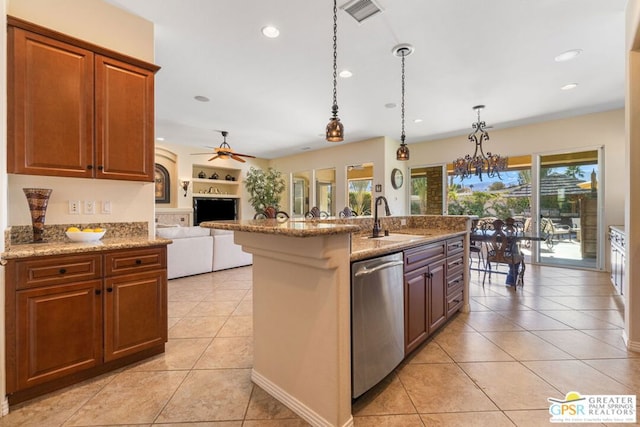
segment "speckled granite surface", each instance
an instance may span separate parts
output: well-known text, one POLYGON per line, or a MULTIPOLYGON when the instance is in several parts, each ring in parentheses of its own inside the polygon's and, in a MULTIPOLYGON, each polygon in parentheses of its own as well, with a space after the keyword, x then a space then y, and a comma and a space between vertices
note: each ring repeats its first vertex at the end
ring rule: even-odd
POLYGON ((5 230, 5 252, 0 253, 0 259, 4 260, 29 257, 88 252, 95 252, 120 249, 146 247, 169 244, 172 240, 160 238, 148 238, 148 222, 132 222, 128 223, 105 223, 45 225, 45 232, 44 236, 45 242, 41 243, 31 243, 32 237, 31 226, 15 226, 5 230), (72 226, 83 228, 94 228, 98 227, 105 228, 107 231, 102 239, 96 242, 73 242, 65 236, 65 230, 72 226))
MULTIPOLYGON (((119 222, 115 223, 88 223, 82 224, 78 223, 45 225, 44 236, 45 242, 71 242, 66 236, 65 232, 69 227, 88 228, 103 228, 107 230, 105 234, 104 238, 119 237, 135 237, 148 236, 148 222, 119 222)), ((27 226, 12 226, 9 230, 9 240, 5 240, 5 247, 9 247, 13 245, 32 243, 32 225, 27 226)))
POLYGON ((65 242, 51 242, 14 245, 0 255, 2 261, 6 260, 30 257, 93 252, 98 252, 119 249, 141 248, 162 245, 166 245, 172 242, 168 239, 158 238, 149 239, 146 235, 145 237, 134 237, 104 238, 96 242, 72 242, 68 240, 65 242))
POLYGON ((425 215, 423 216, 389 217, 381 217, 380 221, 383 230, 388 230, 393 233, 411 234, 419 237, 406 241, 395 241, 367 238, 372 232, 374 220, 370 217, 334 218, 318 219, 260 220, 216 221, 201 223, 202 227, 269 234, 275 234, 296 237, 308 237, 337 234, 351 233, 351 260, 353 261, 381 255, 432 242, 460 235, 465 235, 470 226, 470 218, 466 216, 445 216, 425 215))

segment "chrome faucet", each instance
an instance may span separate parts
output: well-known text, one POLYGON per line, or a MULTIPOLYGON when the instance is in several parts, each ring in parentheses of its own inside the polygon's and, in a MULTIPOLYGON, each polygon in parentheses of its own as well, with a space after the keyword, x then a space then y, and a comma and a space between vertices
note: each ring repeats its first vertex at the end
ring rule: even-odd
POLYGON ((383 196, 378 196, 375 200, 374 214, 374 218, 373 237, 379 237, 382 230, 380 224, 378 217, 378 205, 382 202, 384 202, 386 215, 388 216, 392 215, 389 208, 387 199, 383 196))

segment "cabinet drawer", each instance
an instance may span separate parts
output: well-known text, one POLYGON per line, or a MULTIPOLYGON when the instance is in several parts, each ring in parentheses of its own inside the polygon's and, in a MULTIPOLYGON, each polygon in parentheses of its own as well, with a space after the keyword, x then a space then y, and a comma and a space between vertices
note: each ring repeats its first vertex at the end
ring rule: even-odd
POLYGON ((102 267, 100 255, 94 255, 53 256, 36 259, 16 261, 16 266, 17 278, 16 289, 22 289, 66 283, 99 278, 102 276, 102 267))
POLYGON ((447 256, 450 256, 458 253, 462 253, 464 249, 464 241, 463 237, 461 237, 457 238, 451 239, 446 242, 447 248, 447 256))
POLYGON ((126 250, 105 254, 105 275, 108 276, 153 270, 166 268, 166 247, 158 247, 156 248, 149 248, 133 250, 126 250))
POLYGON ((464 258, 462 254, 459 256, 455 256, 451 258, 447 258, 447 275, 450 276, 454 274, 456 274, 463 269, 464 265, 464 258))
POLYGON ((460 292, 451 296, 447 298, 447 317, 451 316, 453 314, 461 308, 463 304, 463 291, 461 290, 460 292))
POLYGON ((447 296, 450 296, 458 292, 462 291, 464 285, 464 281, 463 274, 461 273, 452 277, 450 275, 447 279, 447 296))
POLYGON ((440 243, 431 244, 409 249, 404 251, 404 260, 405 272, 408 272, 429 264, 434 261, 444 257, 445 253, 445 246, 444 242, 438 242, 440 243))

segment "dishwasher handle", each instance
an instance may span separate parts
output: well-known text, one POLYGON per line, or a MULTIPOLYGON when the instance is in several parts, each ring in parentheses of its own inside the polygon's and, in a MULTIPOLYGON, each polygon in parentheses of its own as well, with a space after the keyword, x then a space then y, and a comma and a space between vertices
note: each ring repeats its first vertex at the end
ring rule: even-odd
POLYGON ((370 269, 364 267, 356 272, 355 272, 354 276, 359 277, 371 274, 376 272, 380 270, 396 266, 403 265, 405 261, 400 260, 396 261, 393 261, 381 264, 374 267, 370 269))

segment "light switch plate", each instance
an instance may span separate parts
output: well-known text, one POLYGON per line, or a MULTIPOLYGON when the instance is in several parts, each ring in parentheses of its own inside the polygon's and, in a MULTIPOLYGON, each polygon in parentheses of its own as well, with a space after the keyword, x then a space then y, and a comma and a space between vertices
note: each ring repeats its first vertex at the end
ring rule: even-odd
POLYGON ((102 202, 102 208, 101 213, 104 214, 111 214, 112 212, 112 206, 111 201, 107 200, 106 200, 102 202))
POLYGON ((87 200, 85 201, 84 202, 84 213, 87 214, 95 214, 95 201, 87 200))

